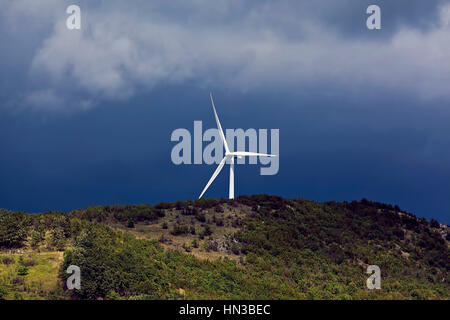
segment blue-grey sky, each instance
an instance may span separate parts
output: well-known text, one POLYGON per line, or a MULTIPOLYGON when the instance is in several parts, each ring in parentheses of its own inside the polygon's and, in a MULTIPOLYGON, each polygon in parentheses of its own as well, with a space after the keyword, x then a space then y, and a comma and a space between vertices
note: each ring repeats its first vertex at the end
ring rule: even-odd
MULTIPOLYGON (((367 1, 363 0, 277 1, 198 0, 186 1, 122 1, 0 0, 0 151, 0 207, 24 211, 67 210, 101 204, 150 203, 197 198, 216 166, 172 164, 170 134, 177 128, 193 129, 193 120, 202 120, 205 128, 215 127, 208 92, 214 92, 216 105, 224 128, 280 128, 280 170, 276 176, 261 176, 257 165, 241 165, 236 167, 236 194, 266 193, 317 200, 349 200, 365 198, 395 204, 420 216, 450 222, 450 6, 450 1, 367 1), (382 29, 371 31, 366 28, 366 9, 372 3, 381 7, 382 29), (68 30, 66 9, 71 3, 81 6, 81 30, 68 30)), ((227 197, 228 170, 224 170, 204 196, 227 197)))

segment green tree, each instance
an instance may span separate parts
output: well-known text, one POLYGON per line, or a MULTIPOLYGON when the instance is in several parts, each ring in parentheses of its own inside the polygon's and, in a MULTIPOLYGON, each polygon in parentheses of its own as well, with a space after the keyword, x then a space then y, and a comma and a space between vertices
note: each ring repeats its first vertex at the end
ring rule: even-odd
POLYGON ((65 249, 66 244, 67 240, 65 236, 64 230, 60 227, 56 227, 56 228, 51 230, 50 234, 49 243, 48 243, 50 248, 56 248, 56 249, 61 251, 65 249))
POLYGON ((12 212, 4 210, 0 210, 0 247, 12 248, 15 247, 21 247, 25 241, 27 237, 27 230, 29 221, 29 217, 24 213, 12 212))
POLYGON ((44 239, 44 234, 43 230, 38 230, 36 229, 32 231, 31 234, 30 244, 33 249, 36 249, 39 245, 44 239))
POLYGON ((17 275, 18 274, 20 276, 26 276, 28 273, 28 268, 25 266, 21 265, 22 266, 19 266, 17 275))

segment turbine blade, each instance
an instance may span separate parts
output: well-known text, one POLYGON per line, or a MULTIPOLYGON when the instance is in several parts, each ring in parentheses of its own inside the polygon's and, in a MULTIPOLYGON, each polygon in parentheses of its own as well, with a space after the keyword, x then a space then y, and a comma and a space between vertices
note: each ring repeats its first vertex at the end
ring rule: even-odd
POLYGON ((229 155, 236 156, 260 156, 271 157, 275 157, 278 155, 267 154, 251 152, 247 152, 239 151, 238 152, 234 152, 229 155))
POLYGON ((214 113, 217 126, 218 130, 219 130, 219 134, 221 138, 225 148, 226 153, 228 153, 230 152, 226 141, 225 136, 223 132, 222 127, 219 120, 215 107, 212 95, 212 93, 210 93, 210 97, 214 113))
POLYGON ((227 157, 224 157, 213 174, 205 187, 199 197, 199 199, 201 198, 211 184, 215 179, 222 169, 226 161, 227 157))

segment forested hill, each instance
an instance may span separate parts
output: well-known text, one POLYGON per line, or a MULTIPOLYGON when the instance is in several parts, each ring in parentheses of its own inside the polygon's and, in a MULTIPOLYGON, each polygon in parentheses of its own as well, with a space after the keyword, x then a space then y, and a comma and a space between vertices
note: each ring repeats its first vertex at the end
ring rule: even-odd
POLYGON ((301 199, 285 199, 277 196, 256 195, 241 196, 234 200, 212 199, 151 205, 121 205, 92 207, 67 213, 51 212, 30 215, 25 213, 0 210, 0 298, 9 299, 448 299, 450 295, 449 270, 450 266, 449 243, 449 227, 434 220, 428 221, 403 211, 398 207, 365 200, 339 203, 335 202, 320 203, 301 199), (68 290, 65 285, 68 275, 65 271, 70 264, 81 268, 81 290, 68 290), (381 270, 381 290, 368 290, 366 284, 368 265, 378 265, 381 270))

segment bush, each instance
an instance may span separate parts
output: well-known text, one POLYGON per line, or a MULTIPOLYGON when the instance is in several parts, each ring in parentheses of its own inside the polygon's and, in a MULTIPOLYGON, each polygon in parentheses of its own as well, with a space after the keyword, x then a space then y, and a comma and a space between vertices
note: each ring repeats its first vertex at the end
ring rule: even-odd
POLYGON ((217 241, 213 240, 210 240, 205 243, 205 250, 209 252, 210 251, 218 251, 218 245, 217 241))
POLYGON ((184 215, 188 216, 193 215, 199 214, 198 213, 198 212, 197 208, 190 206, 187 207, 182 209, 181 214, 184 215))
POLYGON ((236 255, 239 255, 240 253, 240 247, 237 243, 233 243, 231 247, 231 252, 236 255))
POLYGON ((0 286, 0 300, 4 300, 8 294, 8 292, 5 286, 0 286))
POLYGON ((196 214, 196 216, 195 216, 198 221, 203 223, 206 222, 206 218, 204 214, 196 214))
POLYGON ((36 265, 36 263, 35 259, 31 256, 27 257, 29 258, 23 258, 25 257, 21 256, 20 255, 19 260, 20 265, 27 267, 31 267, 35 265, 36 265))
POLYGON ((212 235, 213 232, 212 231, 209 225, 207 225, 203 228, 205 229, 199 234, 201 240, 202 239, 205 237, 212 235))
POLYGON ((18 301, 19 300, 23 300, 23 297, 21 293, 17 292, 15 292, 14 295, 14 300, 18 301))
POLYGON ((434 219, 431 219, 430 224, 431 227, 434 228, 439 228, 440 226, 439 222, 434 219))
POLYGON ((120 300, 121 298, 121 296, 113 290, 112 290, 105 296, 106 300, 120 300))
POLYGON ((171 230, 171 234, 176 236, 180 235, 184 235, 189 233, 189 229, 188 226, 184 225, 181 225, 175 224, 172 231, 171 230))
POLYGON ((28 273, 28 268, 25 266, 21 265, 22 266, 19 266, 17 275, 18 274, 20 276, 26 276, 28 273))
POLYGON ((4 257, 2 260, 2 263, 6 265, 14 264, 15 262, 16 261, 12 258, 8 257, 4 257))

